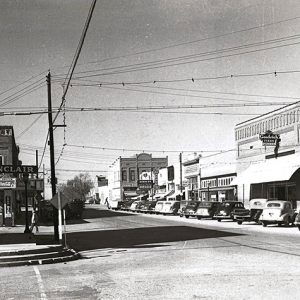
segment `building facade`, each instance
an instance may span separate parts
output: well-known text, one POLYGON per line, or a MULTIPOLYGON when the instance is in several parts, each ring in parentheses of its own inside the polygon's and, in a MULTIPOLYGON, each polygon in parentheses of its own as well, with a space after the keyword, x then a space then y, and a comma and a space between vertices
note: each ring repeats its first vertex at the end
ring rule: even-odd
MULTIPOLYGON (((18 203, 20 202, 21 196, 19 191, 17 191, 17 186, 19 179, 11 174, 0 174, 0 226, 2 225, 9 226, 14 225, 18 203)), ((19 149, 15 142, 14 131, 12 126, 0 126, 0 165, 10 165, 17 166, 21 164, 18 158, 19 153, 19 149)))
POLYGON ((271 112, 235 125, 235 134, 238 178, 232 182, 238 186, 238 199, 244 199, 247 203, 250 199, 257 198, 263 198, 285 200, 290 200, 293 204, 294 208, 299 207, 300 195, 300 152, 300 103, 294 103, 271 112), (273 139, 273 144, 268 141, 267 145, 263 145, 262 137, 266 132, 272 135, 279 135, 280 140, 273 139))
MULTIPOLYGON (((17 224, 24 224, 25 214, 25 205, 27 200, 28 211, 32 211, 34 206, 38 209, 44 188, 44 179, 38 179, 37 168, 36 166, 24 166, 19 159, 19 148, 16 144, 13 127, 11 126, 0 126, 0 163, 1 167, 0 174, 0 226, 13 226, 17 224), (25 192, 25 181, 27 185, 27 195, 25 192), (14 172, 9 172, 14 169, 14 172)), ((30 214, 26 216, 29 221, 30 214)))
POLYGON ((145 153, 141 153, 131 157, 119 157, 110 168, 108 180, 109 188, 109 200, 112 207, 114 207, 118 201, 122 201, 141 195, 154 194, 158 189, 158 174, 160 169, 168 167, 168 157, 154 157, 150 154, 145 153))
POLYGON ((226 200, 233 201, 237 200, 237 191, 236 186, 232 186, 232 182, 236 177, 236 158, 234 152, 225 152, 221 153, 207 157, 200 158, 200 196, 202 201, 217 201, 222 202, 226 200))
POLYGON ((200 156, 196 154, 194 154, 194 156, 189 158, 182 163, 183 167, 184 178, 187 186, 186 186, 185 190, 186 200, 191 200, 198 201, 200 197, 200 167, 199 162, 200 156))

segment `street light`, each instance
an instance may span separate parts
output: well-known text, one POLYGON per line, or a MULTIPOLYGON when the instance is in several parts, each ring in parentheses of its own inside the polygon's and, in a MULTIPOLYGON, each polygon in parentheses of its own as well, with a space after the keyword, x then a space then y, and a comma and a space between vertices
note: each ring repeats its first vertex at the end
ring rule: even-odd
POLYGON ((28 192, 27 188, 28 180, 28 175, 29 177, 28 173, 24 173, 23 176, 23 181, 25 185, 25 228, 24 233, 30 233, 30 231, 28 221, 28 192))

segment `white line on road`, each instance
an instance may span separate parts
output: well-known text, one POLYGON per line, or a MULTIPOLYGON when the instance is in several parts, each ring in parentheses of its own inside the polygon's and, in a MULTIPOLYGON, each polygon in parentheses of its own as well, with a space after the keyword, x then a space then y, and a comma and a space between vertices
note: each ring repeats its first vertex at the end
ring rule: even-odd
POLYGON ((43 300, 47 300, 47 298, 44 287, 41 275, 37 266, 33 266, 37 279, 38 284, 41 298, 39 299, 43 300))

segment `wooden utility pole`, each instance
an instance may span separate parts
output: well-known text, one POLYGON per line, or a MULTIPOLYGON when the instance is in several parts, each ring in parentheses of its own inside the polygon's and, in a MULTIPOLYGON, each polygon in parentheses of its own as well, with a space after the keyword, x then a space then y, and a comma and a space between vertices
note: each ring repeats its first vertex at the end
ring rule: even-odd
POLYGON ((182 151, 179 155, 180 169, 180 188, 181 194, 183 190, 182 175, 182 151))
MULTIPOLYGON (((54 148, 53 127, 52 112, 51 91, 51 77, 50 70, 47 75, 47 80, 48 102, 48 111, 49 133, 49 141, 48 143, 50 147, 50 159, 51 177, 52 197, 54 197, 56 193, 56 186, 55 165, 54 148)), ((54 236, 54 240, 57 241, 59 240, 58 223, 58 210, 53 205, 53 214, 54 236)))

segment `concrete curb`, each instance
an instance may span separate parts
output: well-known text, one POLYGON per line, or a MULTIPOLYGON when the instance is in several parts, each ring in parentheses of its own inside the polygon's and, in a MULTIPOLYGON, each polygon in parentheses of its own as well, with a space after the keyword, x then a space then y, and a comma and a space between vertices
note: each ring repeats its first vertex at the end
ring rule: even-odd
MULTIPOLYGON (((0 261, 0 268, 4 267, 25 266, 36 265, 50 264, 66 262, 76 260, 81 258, 80 254, 74 250, 69 248, 63 248, 62 252, 60 247, 52 247, 58 249, 58 251, 46 252, 40 253, 42 252, 36 252, 39 249, 34 249, 34 251, 36 253, 24 254, 24 258, 20 253, 14 256, 11 256, 12 252, 8 252, 11 254, 6 256, 2 256, 2 262, 0 261), (30 254, 33 256, 25 256, 30 254), (48 253, 48 258, 47 256, 48 253)), ((30 250, 26 251, 30 253, 30 250)), ((16 252, 12 253, 16 254, 16 252)))
POLYGON ((0 251, 0 260, 2 256, 7 256, 20 255, 39 254, 44 253, 57 252, 62 250, 65 248, 61 245, 56 245, 58 246, 51 246, 38 249, 28 249, 14 250, 4 251, 0 251))

